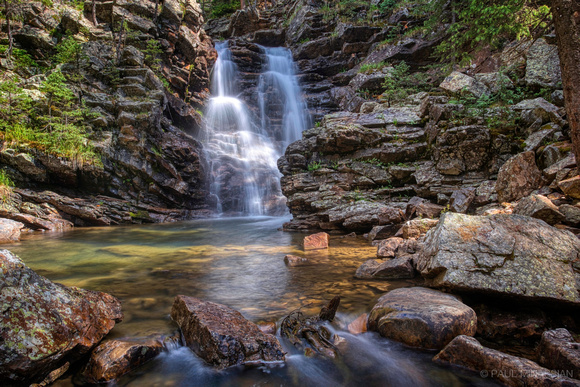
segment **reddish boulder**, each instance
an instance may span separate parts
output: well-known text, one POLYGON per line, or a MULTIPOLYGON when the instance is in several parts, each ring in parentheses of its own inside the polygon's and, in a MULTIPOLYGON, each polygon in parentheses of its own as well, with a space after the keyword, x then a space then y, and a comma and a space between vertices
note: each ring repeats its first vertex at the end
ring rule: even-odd
POLYGON ((143 341, 136 341, 112 340, 106 341, 97 346, 92 352, 89 360, 82 372, 83 381, 93 384, 115 381, 123 375, 137 368, 155 357, 162 351, 164 346, 162 341, 157 339, 150 339, 143 341))
POLYGON ((287 255, 284 257, 284 261, 287 266, 292 266, 290 267, 303 265, 308 263, 308 259, 306 258, 293 255, 287 255))
POLYGON ((285 355, 276 337, 262 332, 257 325, 245 319, 239 312, 220 304, 204 301, 196 298, 180 295, 175 298, 171 313, 171 317, 179 326, 187 345, 199 356, 209 363, 221 369, 236 365, 266 361, 284 361, 285 355))
POLYGON ((319 233, 307 236, 304 239, 304 250, 310 250, 327 249, 329 245, 329 235, 324 232, 319 233))
POLYGON ((16 242, 20 240, 21 229, 25 226, 22 223, 12 220, 0 218, 0 243, 7 243, 16 242))
POLYGON ((37 274, 29 268, 16 256, 7 250, 0 250, 0 302, 3 312, 0 318, 0 385, 26 385, 43 380, 53 371, 77 360, 90 351, 123 317, 119 300, 109 294, 56 284, 37 274))

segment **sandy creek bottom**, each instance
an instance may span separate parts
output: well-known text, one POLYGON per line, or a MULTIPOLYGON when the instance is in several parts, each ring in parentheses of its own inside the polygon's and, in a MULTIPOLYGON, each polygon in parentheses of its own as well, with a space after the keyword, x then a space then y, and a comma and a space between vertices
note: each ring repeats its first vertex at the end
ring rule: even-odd
MULTIPOLYGON (((399 287, 410 286, 411 282, 363 281, 352 278, 357 268, 364 261, 375 256, 377 249, 361 238, 332 236, 329 250, 307 253, 312 265, 286 268, 282 258, 287 254, 306 255, 300 248, 304 234, 283 232, 278 230, 287 218, 262 218, 227 218, 152 225, 100 228, 84 228, 65 233, 36 234, 9 248, 31 268, 54 282, 111 293, 122 301, 125 318, 110 334, 111 338, 142 337, 157 334, 172 334, 177 328, 169 316, 174 297, 181 294, 224 304, 239 311, 251 321, 279 321, 291 311, 300 308, 305 315, 316 314, 325 303, 337 294, 343 298, 333 329, 347 339, 347 351, 338 361, 331 361, 307 357, 282 341, 287 353, 287 363, 256 367, 233 367, 220 373, 207 366, 186 347, 171 348, 153 361, 118 382, 122 386, 479 386, 495 385, 478 375, 455 368, 438 366, 430 362, 435 353, 410 349, 372 333, 354 336, 344 331, 346 325, 360 314, 369 311, 382 293, 399 287)), ((71 377, 57 382, 55 386, 73 386, 71 377)))

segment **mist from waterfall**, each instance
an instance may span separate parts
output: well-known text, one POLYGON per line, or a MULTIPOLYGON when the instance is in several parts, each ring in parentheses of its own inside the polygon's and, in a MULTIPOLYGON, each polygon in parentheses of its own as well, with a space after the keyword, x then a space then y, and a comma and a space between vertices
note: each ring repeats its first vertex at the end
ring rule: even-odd
POLYGON ((281 192, 280 183, 281 175, 277 167, 277 161, 289 143, 300 138, 302 131, 307 127, 306 107, 302 100, 299 87, 294 74, 292 59, 288 50, 281 48, 270 48, 264 49, 267 59, 264 73, 260 75, 259 86, 259 117, 252 113, 244 101, 239 98, 237 84, 239 74, 226 41, 215 44, 218 56, 212 75, 212 95, 205 113, 205 128, 202 140, 209 162, 210 194, 215 202, 218 212, 231 215, 281 215, 287 212, 285 204, 286 200, 281 192), (272 109, 272 104, 278 106, 277 110, 272 109))

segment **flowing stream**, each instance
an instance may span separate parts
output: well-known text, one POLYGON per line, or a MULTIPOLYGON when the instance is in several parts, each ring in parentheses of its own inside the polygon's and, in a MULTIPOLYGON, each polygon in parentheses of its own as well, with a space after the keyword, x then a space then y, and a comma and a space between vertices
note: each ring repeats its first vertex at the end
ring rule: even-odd
MULTIPOLYGON (((307 315, 317 313, 322 306, 335 295, 343 297, 338 316, 331 328, 347 339, 347 349, 341 359, 334 361, 306 357, 282 340, 288 355, 285 364, 257 367, 234 367, 218 373, 184 347, 170 348, 157 358, 120 381, 121 386, 329 386, 442 386, 489 385, 477 375, 433 364, 431 360, 434 353, 413 350, 372 333, 354 336, 345 331, 345 325, 361 314, 370 310, 380 295, 389 290, 411 284, 405 281, 362 281, 353 279, 353 275, 359 265, 376 254, 376 249, 360 238, 332 236, 330 249, 307 254, 313 264, 308 266, 286 267, 282 258, 287 254, 305 255, 299 247, 304 234, 277 231, 288 218, 249 217, 245 218, 228 218, 153 225, 77 229, 63 234, 54 233, 36 234, 10 247, 32 269, 56 282, 111 293, 122 301, 125 319, 110 332, 111 338, 142 337, 161 334, 170 335, 178 329, 169 316, 174 297, 183 294, 225 304, 239 311, 250 320, 276 322, 298 307, 307 315)), ((73 386, 69 378, 57 382, 55 386, 73 386)))

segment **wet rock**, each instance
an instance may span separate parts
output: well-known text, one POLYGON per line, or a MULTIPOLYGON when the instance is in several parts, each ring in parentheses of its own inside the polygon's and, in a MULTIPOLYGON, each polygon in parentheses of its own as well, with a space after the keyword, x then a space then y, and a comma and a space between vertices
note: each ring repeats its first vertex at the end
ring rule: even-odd
POLYGON ((477 328, 477 335, 487 340, 504 345, 508 345, 515 344, 520 345, 532 342, 537 342, 546 328, 547 322, 546 314, 539 308, 526 308, 522 309, 509 305, 503 308, 492 304, 478 304, 472 306, 476 313, 478 319, 477 328))
POLYGON ((558 188, 560 188, 566 195, 571 197, 575 199, 580 199, 580 176, 577 176, 558 182, 558 188))
POLYGON ((538 188, 540 183, 541 175, 535 161, 535 153, 530 151, 521 153, 511 158, 500 168, 496 184, 496 190, 498 194, 498 200, 501 202, 508 202, 518 200, 528 195, 534 190, 538 188))
POLYGON ((471 187, 467 188, 464 188, 454 191, 450 197, 449 206, 450 211, 462 213, 466 213, 469 207, 475 198, 476 194, 476 189, 471 187))
POLYGON ((253 323, 247 320, 238 312, 223 305, 181 295, 176 297, 171 313, 171 317, 179 326, 184 337, 186 344, 199 356, 209 363, 220 369, 226 368, 235 365, 267 361, 284 361, 284 353, 278 341, 274 336, 264 333, 253 323))
POLYGON ((474 311, 463 303, 455 296, 430 289, 415 287, 397 289, 389 292, 382 296, 372 310, 368 318, 369 330, 377 331, 384 337, 399 341, 411 346, 429 349, 438 349, 442 348, 458 335, 466 335, 471 336, 475 334, 476 330, 477 319, 474 311))
POLYGON ((561 73, 557 45, 548 44, 544 38, 539 38, 534 43, 527 51, 526 72, 525 79, 527 84, 531 86, 552 88, 561 87, 561 73))
POLYGON ((556 330, 545 331, 542 336, 538 349, 538 362, 543 366, 551 370, 557 370, 565 374, 564 371, 569 371, 571 377, 578 379, 580 376, 580 343, 576 342, 568 330, 561 328, 556 330))
POLYGON ((368 314, 364 313, 365 314, 362 314, 349 324, 347 328, 350 333, 355 335, 367 332, 368 324, 368 314))
POLYGON ((123 375, 137 368, 157 356, 163 349, 163 344, 161 340, 155 339, 151 339, 142 341, 136 340, 127 341, 121 340, 112 340, 106 341, 98 345, 92 352, 88 362, 82 371, 81 374, 85 382, 94 384, 111 382, 117 380, 123 375))
POLYGON ((446 213, 439 219, 439 224, 426 235, 417 262, 417 268, 426 279, 429 286, 457 291, 467 291, 516 297, 529 300, 558 301, 569 303, 580 303, 580 298, 575 278, 575 270, 572 265, 580 256, 580 241, 571 233, 558 230, 537 219, 518 215, 471 216, 454 213, 446 213))
POLYGON ((17 221, 12 220, 8 219, 0 218, 0 243, 9 243, 16 242, 20 240, 21 230, 24 226, 24 224, 17 221))
POLYGON ((265 322, 257 324, 259 329, 265 334, 276 335, 277 328, 275 322, 265 322))
POLYGON ((413 267, 412 257, 409 255, 406 255, 392 259, 389 259, 381 263, 371 274, 371 278, 378 279, 409 279, 415 277, 415 271, 413 267))
POLYGON ((377 226, 373 227, 369 233, 368 236, 369 241, 381 240, 386 239, 395 235, 402 225, 397 224, 391 224, 393 225, 377 226))
POLYGON ((284 258, 284 262, 286 265, 291 267, 303 265, 308 263, 308 259, 306 258, 293 255, 286 255, 284 258))
POLYGON ((303 241, 304 246, 304 250, 310 250, 327 249, 329 245, 329 235, 323 232, 315 234, 304 237, 304 243, 303 241))
POLYGON ((454 70, 439 86, 439 87, 454 94, 468 93, 476 97, 480 97, 491 93, 487 86, 483 83, 465 74, 455 71, 454 70))
POLYGON ((493 378, 508 386, 576 386, 580 385, 579 381, 561 376, 542 367, 530 360, 509 355, 502 352, 484 347, 474 338, 462 335, 457 337, 432 359, 439 363, 458 365, 474 371, 480 372, 482 376, 493 378))
POLYGON ((20 259, 7 250, 0 250, 0 302, 3 311, 0 334, 0 385, 23 385, 42 381, 52 371, 62 367, 68 362, 73 363, 88 353, 123 317, 119 300, 108 294, 55 284, 26 267, 20 259))
POLYGON ((377 269, 381 264, 381 261, 374 259, 370 259, 366 261, 365 261, 362 265, 358 267, 355 273, 355 278, 366 279, 374 278, 373 277, 373 275, 377 269))
POLYGON ((561 222, 565 217, 558 209, 548 198, 542 195, 530 195, 520 200, 514 209, 513 214, 528 216, 542 220, 551 225, 561 222))
POLYGON ((409 221, 405 222, 401 229, 401 234, 404 239, 408 239, 412 238, 416 239, 424 235, 431 229, 437 225, 439 221, 438 219, 414 219, 409 221))

